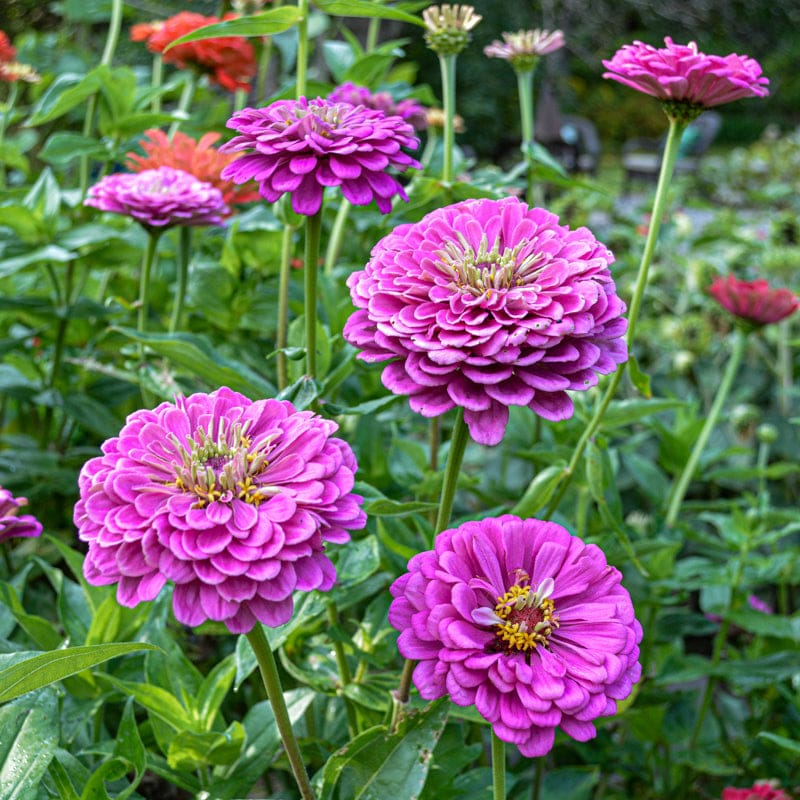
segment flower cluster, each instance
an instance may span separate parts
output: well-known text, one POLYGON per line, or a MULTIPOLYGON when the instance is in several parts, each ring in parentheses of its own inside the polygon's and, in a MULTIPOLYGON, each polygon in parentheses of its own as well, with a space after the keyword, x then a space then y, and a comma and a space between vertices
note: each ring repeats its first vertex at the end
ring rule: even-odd
POLYGON ((501 740, 515 743, 525 756, 542 756, 552 748, 556 726, 579 741, 586 741, 597 733, 591 720, 616 713, 616 701, 626 698, 640 676, 639 649, 642 633, 628 593, 622 586, 620 572, 607 564, 601 549, 580 540, 555 523, 507 516, 467 523, 438 535, 434 550, 415 555, 408 563, 408 571, 393 583, 389 621, 400 633, 397 646, 404 657, 418 661, 412 677, 422 697, 429 700, 448 694, 457 706, 475 706, 501 740))
POLYGON ((0 487, 0 543, 14 537, 39 537, 42 532, 42 525, 33 515, 18 515, 19 508, 26 506, 28 502, 24 497, 14 497, 9 490, 0 487))
POLYGON ((482 16, 475 13, 475 8, 469 5, 449 4, 433 5, 423 11, 423 19, 426 30, 424 37, 428 47, 441 56, 456 55, 465 49, 471 38, 470 31, 482 21, 482 16))
POLYGON ((198 141, 179 131, 174 132, 172 140, 160 129, 148 129, 139 144, 145 152, 144 156, 131 152, 126 155, 126 167, 135 172, 154 169, 164 166, 184 171, 194 176, 200 181, 210 184, 220 191, 224 202, 229 206, 253 202, 260 196, 253 184, 235 185, 232 181, 222 179, 221 170, 238 156, 234 154, 223 154, 212 146, 221 136, 217 133, 206 133, 198 141))
POLYGON ((574 230, 558 224, 558 217, 541 208, 530 208, 515 197, 501 200, 470 200, 438 209, 416 223, 399 226, 375 245, 366 268, 347 279, 356 311, 345 324, 344 337, 362 351, 359 357, 368 362, 391 361, 381 375, 384 385, 393 393, 408 395, 412 410, 431 418, 458 406, 465 409, 464 417, 474 441, 489 445, 500 443, 508 420, 508 405, 526 405, 545 419, 560 420, 571 417, 574 405, 566 390, 582 390, 597 384, 597 375, 611 372, 626 359, 624 304, 618 297, 609 269, 614 257, 585 227, 574 230))
POLYGON ((343 543, 349 539, 348 530, 362 528, 366 521, 359 496, 352 493, 356 463, 349 445, 334 436, 336 424, 306 411, 299 412, 287 401, 267 400, 253 401, 224 387, 211 394, 197 394, 131 414, 119 435, 103 444, 103 455, 86 462, 79 476, 80 497, 73 515, 81 539, 90 545, 83 569, 88 581, 95 585, 118 584, 117 599, 128 607, 154 598, 167 581, 174 582, 173 607, 177 620, 194 627, 209 619, 223 622, 234 633, 248 632, 257 621, 276 627, 291 618, 293 590, 331 589, 336 571, 324 552, 324 542, 343 543))
POLYGON ((760 279, 750 282, 737 279, 730 274, 727 278, 717 277, 708 291, 720 305, 746 325, 751 326, 762 326, 778 322, 794 313, 800 304, 794 293, 787 289, 772 289, 766 280, 760 279))
POLYGON ((208 75, 212 81, 232 92, 238 89, 249 89, 250 82, 256 72, 255 50, 246 38, 239 36, 229 36, 188 42, 166 49, 171 43, 185 35, 205 26, 237 17, 229 14, 222 18, 207 16, 192 12, 183 11, 164 21, 138 24, 131 27, 130 36, 133 41, 144 41, 151 52, 163 54, 163 60, 182 69, 193 67, 208 75))
POLYGON ((484 48, 484 54, 488 57, 495 57, 509 61, 516 72, 528 72, 534 69, 540 57, 555 51, 564 46, 564 36, 562 31, 558 30, 552 31, 535 29, 533 30, 521 30, 516 33, 503 33, 503 42, 496 40, 484 48))
POLYGON ((777 781, 757 781, 752 787, 742 788, 726 787, 723 791, 721 800, 791 800, 790 796, 781 789, 777 781))
POLYGON ((351 82, 347 82, 334 88, 326 99, 333 103, 345 102, 354 105, 361 105, 381 111, 388 116, 398 116, 410 123, 416 131, 424 130, 428 125, 426 108, 412 98, 407 98, 396 102, 389 92, 371 92, 367 87, 355 85, 351 82))
POLYGON ((648 94, 668 103, 675 103, 699 110, 747 97, 768 95, 768 79, 762 75, 762 68, 755 59, 735 54, 725 56, 707 55, 699 51, 695 42, 684 45, 675 44, 670 37, 665 37, 666 48, 657 48, 639 41, 621 48, 611 59, 602 62, 608 71, 603 76, 648 94))
POLYGON ((4 31, 0 30, 0 81, 12 83, 20 80, 26 82, 35 83, 40 81, 40 77, 36 71, 29 65, 20 63, 16 59, 17 50, 11 43, 7 35, 4 31))
POLYGON ((421 165, 400 148, 417 148, 418 141, 410 124, 398 116, 386 116, 383 112, 347 103, 301 97, 297 100, 279 100, 262 109, 246 108, 234 115, 226 125, 240 133, 220 148, 221 153, 247 153, 224 168, 221 176, 238 184, 253 179, 259 181, 261 195, 272 203, 289 191, 295 213, 310 216, 320 211, 325 186, 339 186, 345 198, 355 205, 367 205, 374 199, 381 213, 389 213, 394 195, 408 199, 403 187, 396 178, 385 171, 390 166, 400 171, 421 165))
POLYGON ((147 229, 162 230, 172 226, 220 225, 230 212, 219 189, 182 170, 166 166, 150 169, 137 173, 115 173, 104 177, 90 189, 85 204, 105 211, 130 216, 147 229))

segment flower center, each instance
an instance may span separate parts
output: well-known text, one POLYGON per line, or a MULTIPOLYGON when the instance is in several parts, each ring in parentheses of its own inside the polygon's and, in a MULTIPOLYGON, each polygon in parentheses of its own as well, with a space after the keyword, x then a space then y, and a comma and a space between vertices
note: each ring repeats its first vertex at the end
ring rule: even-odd
POLYGON ((457 233, 458 241, 448 241, 442 250, 437 251, 442 267, 452 276, 454 287, 459 291, 469 293, 477 297, 484 295, 490 298, 493 292, 523 286, 532 281, 540 270, 544 254, 540 253, 532 253, 520 260, 519 255, 521 251, 528 243, 523 241, 512 248, 503 248, 501 253, 499 241, 495 240, 490 249, 485 233, 476 252, 461 233, 457 233))
POLYGON ((268 468, 267 454, 271 448, 272 437, 267 438, 254 447, 247 433, 249 421, 244 424, 236 423, 227 428, 226 420, 220 420, 217 431, 198 429, 187 441, 188 449, 172 434, 171 439, 179 454, 182 463, 175 466, 175 481, 169 484, 187 492, 193 493, 197 498, 196 507, 201 508, 215 501, 229 502, 236 498, 257 506, 275 493, 274 488, 260 483, 257 478, 268 468))
POLYGON ((549 596, 555 587, 552 578, 544 579, 535 592, 531 590, 526 573, 521 573, 520 581, 525 582, 512 585, 506 593, 497 599, 494 611, 499 619, 495 624, 496 634, 503 649, 507 652, 535 650, 538 645, 547 646, 552 631, 559 626, 558 618, 554 612, 554 604, 549 596))

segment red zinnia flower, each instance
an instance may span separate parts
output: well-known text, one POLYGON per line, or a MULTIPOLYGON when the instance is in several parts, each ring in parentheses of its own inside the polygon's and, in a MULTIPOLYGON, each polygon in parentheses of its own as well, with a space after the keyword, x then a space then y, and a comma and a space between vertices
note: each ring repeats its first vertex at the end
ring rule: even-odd
POLYGON ((752 787, 746 788, 742 788, 726 787, 723 791, 721 800, 790 800, 789 796, 780 787, 776 781, 758 781, 752 787))
POLYGON ((172 140, 160 129, 149 129, 145 131, 145 138, 138 143, 146 155, 142 156, 132 152, 127 154, 126 167, 136 173, 165 166, 182 170, 215 187, 221 191, 224 201, 227 205, 242 204, 258 200, 260 196, 253 183, 238 186, 232 181, 221 178, 220 174, 223 168, 239 156, 235 154, 223 154, 211 146, 221 137, 217 132, 206 133, 198 141, 177 130, 172 140))
POLYGON ((16 55, 16 48, 11 43, 8 36, 4 31, 0 30, 0 63, 14 62, 16 55))
POLYGON ((180 68, 194 66, 210 76, 211 80, 230 91, 249 88, 249 83, 256 71, 255 55, 252 45, 242 36, 229 36, 185 43, 164 51, 173 41, 202 27, 237 17, 228 14, 224 18, 210 17, 191 12, 182 12, 162 22, 144 23, 132 26, 130 36, 133 41, 145 41, 149 50, 155 53, 162 53, 165 62, 174 64, 180 68))
POLYGON ((726 278, 717 277, 708 292, 728 311, 741 320, 759 326, 778 322, 794 313, 800 304, 796 296, 788 289, 772 289, 766 280, 761 279, 750 282, 737 280, 733 275, 726 278))

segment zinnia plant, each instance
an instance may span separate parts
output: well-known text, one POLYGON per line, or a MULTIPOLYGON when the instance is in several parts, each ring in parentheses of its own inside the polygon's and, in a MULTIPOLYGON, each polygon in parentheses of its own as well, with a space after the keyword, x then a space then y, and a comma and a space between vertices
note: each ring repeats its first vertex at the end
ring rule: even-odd
POLYGON ((773 289, 764 278, 753 281, 738 280, 734 275, 716 278, 708 291, 720 305, 745 325, 758 327, 779 322, 793 314, 800 304, 794 293, 787 289, 773 289))
POLYGON ((415 130, 420 131, 427 128, 427 109, 411 97, 396 101, 389 91, 373 92, 367 87, 357 85, 351 82, 346 82, 333 89, 326 98, 333 103, 344 102, 382 111, 388 116, 399 116, 409 122, 415 130))
POLYGON ((29 503, 25 497, 14 497, 9 490, 0 487, 0 543, 15 537, 39 537, 42 532, 42 525, 34 516, 25 514, 19 515, 20 508, 24 507, 29 503))
POLYGON ((585 390, 626 360, 624 303, 618 298, 609 268, 614 256, 585 228, 571 230, 545 209, 531 208, 515 198, 500 200, 469 200, 434 211, 416 224, 401 225, 376 244, 366 268, 347 279, 356 311, 345 324, 344 337, 361 351, 359 357, 368 362, 389 361, 382 374, 383 383, 393 393, 407 395, 413 411, 432 418, 460 406, 472 438, 481 444, 496 445, 503 438, 510 405, 526 405, 546 420, 565 420, 573 414, 573 403, 566 390, 585 390))

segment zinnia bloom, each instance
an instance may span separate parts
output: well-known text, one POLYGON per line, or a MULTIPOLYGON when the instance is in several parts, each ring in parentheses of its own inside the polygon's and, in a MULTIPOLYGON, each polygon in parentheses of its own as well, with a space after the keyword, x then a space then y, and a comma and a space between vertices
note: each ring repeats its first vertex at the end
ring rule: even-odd
POLYGON ((388 116, 396 115, 410 123, 416 131, 427 129, 427 109, 412 98, 407 98, 396 102, 389 92, 371 92, 366 86, 359 86, 349 81, 334 88, 327 97, 328 101, 335 103, 344 102, 353 105, 362 105, 369 108, 381 111, 388 116))
POLYGON ((441 56, 456 55, 466 47, 471 37, 470 31, 482 21, 482 16, 475 13, 474 7, 464 4, 433 5, 424 10, 422 15, 426 30, 424 37, 427 46, 441 56))
POLYGON ((347 103, 334 103, 321 98, 310 100, 302 97, 297 100, 279 100, 262 109, 246 108, 232 116, 226 125, 240 133, 220 148, 221 153, 248 152, 222 170, 222 177, 240 183, 253 179, 259 182, 261 195, 270 202, 276 201, 286 192, 290 193, 295 213, 311 216, 321 208, 324 186, 340 186, 344 197, 355 205, 367 205, 374 199, 381 213, 391 211, 391 197, 398 195, 407 201, 407 195, 397 179, 385 171, 390 166, 402 172, 409 167, 420 167, 419 163, 403 151, 401 147, 416 148, 419 143, 410 124, 396 116, 385 116, 383 112, 347 103))
POLYGON ((559 224, 555 215, 512 198, 469 200, 436 210, 417 223, 402 225, 377 243, 364 270, 353 273, 347 281, 356 310, 344 327, 344 337, 362 351, 359 357, 368 362, 388 361, 381 380, 392 393, 408 395, 412 410, 431 418, 458 406, 465 408, 464 418, 475 442, 491 445, 501 441, 508 420, 508 405, 526 405, 547 420, 569 419, 575 409, 566 389, 586 389, 626 360, 624 304, 618 297, 609 269, 614 257, 585 227, 573 230, 559 224))
POLYGON ((131 152, 127 154, 126 166, 135 173, 166 166, 181 170, 194 176, 199 180, 210 184, 220 190, 224 202, 228 205, 250 203, 261 197, 252 183, 237 187, 232 181, 222 179, 221 172, 226 165, 238 157, 234 154, 223 154, 212 146, 220 137, 220 134, 212 132, 204 134, 198 141, 180 131, 176 131, 171 141, 165 133, 158 129, 148 129, 139 144, 145 152, 144 156, 131 152))
POLYGON ((555 51, 564 46, 564 36, 562 31, 558 30, 552 31, 536 29, 532 30, 521 30, 516 33, 503 33, 503 42, 496 40, 484 48, 484 54, 489 57, 501 58, 510 62, 515 71, 524 72, 532 70, 536 65, 540 57, 555 51))
POLYGON ((106 176, 90 188, 85 204, 106 211, 130 216, 148 229, 163 229, 176 225, 219 225, 230 212, 223 200, 221 191, 210 184, 199 180, 183 170, 164 166, 137 173, 116 173, 106 176))
POLYGON ((721 800, 791 800, 790 796, 781 789, 777 781, 758 781, 752 787, 746 788, 742 788, 726 787, 723 791, 721 800))
POLYGON ((4 31, 0 30, 0 64, 14 61, 16 57, 16 48, 12 45, 8 36, 4 31))
POLYGON ((349 445, 332 435, 338 426, 308 411, 296 411, 290 402, 270 399, 253 401, 224 387, 211 394, 196 394, 131 414, 119 435, 103 444, 103 455, 86 462, 79 476, 80 497, 73 514, 80 538, 90 544, 83 571, 92 585, 118 584, 117 599, 125 607, 154 599, 167 580, 174 582, 173 607, 177 620, 194 627, 209 619, 223 622, 234 633, 248 632, 257 621, 275 627, 288 621, 293 611, 292 591, 332 588, 336 570, 324 553, 324 542, 346 543, 348 530, 362 528, 366 520, 360 505, 362 498, 352 493, 356 463, 349 445))
POLYGON ((507 515, 464 524, 438 534, 434 549, 411 557, 407 572, 393 583, 389 622, 401 632, 397 644, 402 656, 418 661, 412 679, 426 701, 448 694, 457 706, 475 706, 501 740, 517 744, 524 756, 542 756, 552 748, 556 726, 580 742, 597 734, 591 720, 616 713, 616 701, 627 697, 640 676, 639 649, 642 633, 628 593, 621 585, 621 572, 609 565, 597 545, 588 545, 555 523, 507 515))
POLYGON ((32 66, 18 62, 6 62, 0 64, 0 81, 12 83, 18 81, 23 81, 29 83, 40 83, 41 77, 32 66))
POLYGON ((222 18, 183 11, 162 22, 144 23, 132 26, 130 36, 133 41, 145 41, 150 52, 163 54, 163 62, 173 64, 182 69, 194 67, 209 75, 210 79, 229 91, 240 89, 249 89, 250 81, 256 72, 255 50, 245 37, 229 36, 188 42, 166 50, 173 41, 202 27, 237 17, 229 14, 222 18))
POLYGON ((707 55, 698 51, 696 43, 691 42, 687 45, 674 44, 670 37, 665 37, 666 48, 657 48, 639 41, 623 46, 611 59, 601 62, 609 71, 602 75, 664 101, 673 101, 703 109, 751 96, 763 97, 769 94, 767 87, 769 80, 763 76, 760 64, 752 58, 735 54, 725 56, 707 55))
POLYGON ((14 537, 39 537, 42 532, 42 525, 33 515, 18 515, 19 509, 27 505, 28 501, 23 497, 14 497, 10 491, 0 487, 0 543, 14 537))
POLYGON ((788 289, 772 289, 766 280, 760 279, 750 282, 737 279, 730 274, 727 278, 717 277, 712 284, 709 291, 716 301, 729 312, 747 324, 759 326, 778 322, 794 313, 800 304, 797 297, 788 289))

